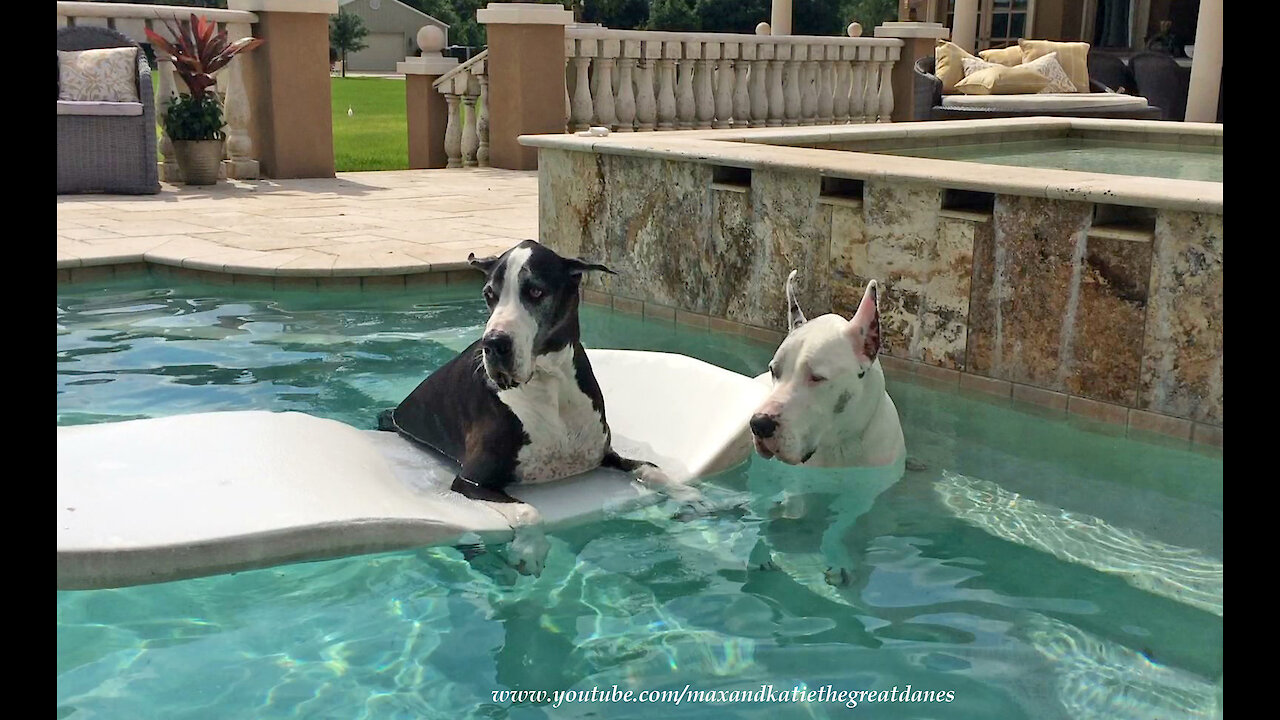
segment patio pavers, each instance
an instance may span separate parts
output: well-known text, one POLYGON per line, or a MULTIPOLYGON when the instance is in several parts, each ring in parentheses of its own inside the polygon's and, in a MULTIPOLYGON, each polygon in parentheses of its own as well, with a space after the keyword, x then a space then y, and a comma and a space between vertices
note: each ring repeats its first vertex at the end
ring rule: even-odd
POLYGON ((523 238, 537 238, 538 192, 537 172, 490 169, 345 172, 332 179, 224 181, 208 188, 165 184, 160 194, 147 196, 58 195, 58 269, 142 262, 226 273, 287 276, 358 276, 420 273, 464 268, 468 252, 483 255, 501 252, 523 238))

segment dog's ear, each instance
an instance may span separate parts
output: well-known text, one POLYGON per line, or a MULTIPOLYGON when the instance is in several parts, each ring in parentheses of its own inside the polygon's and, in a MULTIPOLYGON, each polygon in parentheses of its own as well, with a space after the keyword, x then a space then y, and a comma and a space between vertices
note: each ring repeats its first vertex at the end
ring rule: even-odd
POLYGON ((881 329, 878 308, 878 283, 872 279, 867 286, 862 299, 855 314, 846 327, 845 332, 853 346, 854 352, 865 371, 875 360, 881 348, 881 329))
POLYGON ((580 276, 585 273, 591 271, 599 271, 614 275, 618 274, 602 264, 588 262, 577 258, 565 258, 566 267, 570 275, 575 276, 580 276))
POLYGON ((477 258, 473 253, 469 253, 467 260, 470 265, 479 269, 487 275, 489 274, 499 258, 494 256, 483 258, 477 258))
POLYGON ((801 325, 806 322, 806 318, 798 303, 796 296, 795 283, 798 271, 793 269, 788 276, 785 285, 785 293, 788 309, 789 331, 792 331, 801 325))

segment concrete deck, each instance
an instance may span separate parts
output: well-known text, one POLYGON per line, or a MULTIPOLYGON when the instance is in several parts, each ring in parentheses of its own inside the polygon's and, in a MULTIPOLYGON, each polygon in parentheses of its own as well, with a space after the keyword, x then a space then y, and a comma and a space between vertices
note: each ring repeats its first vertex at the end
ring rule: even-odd
POLYGON ((205 188, 165 184, 160 194, 147 196, 91 195, 59 195, 57 219, 58 270, 142 262, 206 271, 265 276, 328 277, 414 274, 463 269, 469 252, 482 256, 502 252, 522 239, 537 237, 537 173, 491 169, 434 170, 344 173, 333 179, 226 181, 205 188))

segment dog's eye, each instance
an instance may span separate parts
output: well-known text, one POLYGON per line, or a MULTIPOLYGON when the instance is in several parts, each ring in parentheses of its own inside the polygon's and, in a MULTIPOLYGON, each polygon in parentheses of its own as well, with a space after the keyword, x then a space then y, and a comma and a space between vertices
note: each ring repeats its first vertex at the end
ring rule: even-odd
POLYGON ((537 300, 543 297, 544 293, 542 289, 535 287, 529 287, 527 290, 527 294, 530 299, 537 300))
POLYGON ((809 381, 814 384, 825 382, 827 378, 811 373, 809 377, 809 381))
POLYGON ((770 365, 769 368, 770 373, 773 379, 776 380, 779 378, 779 372, 776 366, 770 365))
POLYGON ((482 292, 483 296, 487 303, 492 304, 496 298, 496 294, 491 287, 485 287, 482 292))

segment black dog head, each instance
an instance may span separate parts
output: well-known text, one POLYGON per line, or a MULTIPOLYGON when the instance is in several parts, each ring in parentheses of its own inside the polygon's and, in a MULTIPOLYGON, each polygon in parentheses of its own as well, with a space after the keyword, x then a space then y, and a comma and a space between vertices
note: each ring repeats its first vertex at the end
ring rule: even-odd
POLYGON ((533 375, 537 358, 558 351, 579 340, 578 307, 581 276, 588 271, 614 273, 605 266, 559 255, 536 241, 526 240, 497 257, 478 259, 472 254, 468 259, 471 265, 485 271, 486 277, 483 293, 491 313, 482 338, 483 363, 487 375, 499 388, 508 389, 527 382, 533 375))

